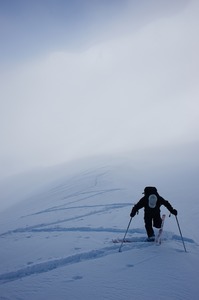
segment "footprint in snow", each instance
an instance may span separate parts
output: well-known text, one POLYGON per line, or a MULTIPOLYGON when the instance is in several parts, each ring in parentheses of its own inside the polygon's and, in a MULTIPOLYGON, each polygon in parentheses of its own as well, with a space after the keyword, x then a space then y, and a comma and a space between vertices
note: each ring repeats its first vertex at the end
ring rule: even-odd
POLYGON ((126 266, 130 268, 135 266, 132 264, 127 264, 126 266))
POLYGON ((83 278, 83 276, 80 276, 76 275, 78 276, 73 276, 72 279, 75 280, 79 280, 83 278))
POLYGON ((66 281, 69 282, 73 282, 77 280, 81 280, 83 277, 84 276, 75 275, 77 276, 73 276, 72 279, 66 281))

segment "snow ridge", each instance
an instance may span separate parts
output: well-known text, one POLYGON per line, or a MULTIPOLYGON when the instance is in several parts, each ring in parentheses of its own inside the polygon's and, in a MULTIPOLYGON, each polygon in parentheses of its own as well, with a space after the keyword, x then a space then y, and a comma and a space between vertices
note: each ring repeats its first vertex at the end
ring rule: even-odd
POLYGON ((166 222, 161 246, 146 242, 146 233, 141 215, 134 218, 133 226, 129 228, 127 236, 129 243, 123 244, 122 253, 119 252, 120 244, 113 243, 114 239, 122 239, 126 230, 132 203, 120 199, 128 199, 127 187, 123 187, 120 180, 113 182, 110 177, 110 172, 105 172, 97 177, 98 170, 90 172, 84 172, 70 180, 63 180, 32 197, 30 200, 11 211, 11 215, 4 216, 4 223, 2 222, 0 237, 1 243, 0 251, 1 263, 0 279, 1 293, 1 298, 10 300, 15 299, 17 294, 21 300, 46 299, 88 299, 125 300, 131 298, 142 300, 148 299, 148 293, 156 292, 155 296, 161 300, 191 299, 196 300, 199 294, 197 280, 199 274, 198 267, 198 244, 192 238, 183 236, 187 249, 187 253, 184 252, 182 242, 174 219, 170 218, 166 222), (151 274, 153 274, 153 279, 151 282, 151 274), (171 226, 168 231, 166 226, 171 226), (172 288, 173 294, 169 293, 172 288))

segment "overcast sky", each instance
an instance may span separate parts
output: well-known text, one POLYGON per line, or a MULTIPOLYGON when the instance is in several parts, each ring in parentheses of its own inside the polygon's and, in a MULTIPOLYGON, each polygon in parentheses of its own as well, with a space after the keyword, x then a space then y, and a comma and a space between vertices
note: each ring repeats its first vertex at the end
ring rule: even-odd
POLYGON ((117 153, 131 149, 139 150, 154 147, 173 146, 198 142, 199 136, 199 55, 199 0, 192 0, 90 0, 52 1, 0 0, 0 137, 1 141, 0 154, 0 178, 35 167, 52 165, 91 155, 109 153, 117 153))

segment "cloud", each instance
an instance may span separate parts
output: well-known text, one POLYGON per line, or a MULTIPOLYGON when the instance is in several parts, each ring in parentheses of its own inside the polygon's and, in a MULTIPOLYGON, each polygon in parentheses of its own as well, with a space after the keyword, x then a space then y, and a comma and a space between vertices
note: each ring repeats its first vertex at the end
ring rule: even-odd
POLYGON ((171 15, 182 10, 190 0, 144 0, 140 1, 124 0, 110 0, 106 1, 98 0, 80 0, 66 1, 60 0, 54 1, 48 0, 38 1, 40 0, 31 1, 21 0, 15 1, 9 0, 0 2, 0 37, 1 43, 0 54, 0 60, 1 64, 15 63, 17 61, 23 61, 33 56, 37 56, 56 51, 80 51, 83 49, 87 49, 92 45, 105 40, 132 32, 132 30, 136 31, 155 19, 171 15))
POLYGON ((194 1, 192 5, 169 17, 155 18, 137 30, 131 29, 124 35, 115 36, 111 39, 105 39, 100 43, 96 43, 84 51, 71 53, 64 51, 58 51, 48 54, 44 57, 27 62, 1 73, 1 96, 0 129, 1 139, 0 160, 4 174, 36 166, 53 164, 95 154, 114 153, 131 149, 139 149, 190 142, 198 139, 199 120, 198 87, 197 81, 199 66, 198 54, 199 44, 197 35, 198 21, 197 15, 198 5, 194 1))

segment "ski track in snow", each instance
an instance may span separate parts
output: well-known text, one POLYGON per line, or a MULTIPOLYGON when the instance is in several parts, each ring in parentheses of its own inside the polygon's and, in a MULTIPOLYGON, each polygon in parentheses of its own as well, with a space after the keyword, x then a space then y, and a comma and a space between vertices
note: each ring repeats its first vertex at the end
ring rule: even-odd
MULTIPOLYGON (((38 274, 51 271, 52 270, 72 264, 75 264, 88 260, 98 259, 105 256, 113 254, 118 252, 118 245, 111 245, 113 246, 106 247, 99 249, 93 250, 83 253, 77 254, 63 258, 57 259, 31 265, 24 268, 19 269, 19 270, 2 274, 0 274, 0 284, 4 284, 5 283, 23 278, 31 275, 38 274)), ((139 245, 140 246, 132 244, 127 246, 122 250, 125 251, 131 250, 134 248, 138 248, 140 249, 144 247, 149 247, 152 245, 150 243, 142 242, 142 239, 139 245)))
MULTIPOLYGON (((96 210, 80 215, 69 218, 64 219, 46 223, 37 224, 32 226, 28 226, 11 230, 8 231, 0 234, 0 237, 7 236, 5 235, 16 233, 43 231, 45 232, 48 231, 68 231, 68 228, 60 228, 58 225, 66 222, 73 221, 84 218, 90 216, 96 215, 97 214, 106 212, 110 210, 118 209, 119 208, 123 208, 127 206, 131 206, 131 204, 129 203, 119 203, 115 204, 100 205, 80 206, 67 208, 70 209, 90 208, 96 208, 103 207, 100 209, 96 210), (56 227, 49 229, 50 228, 46 229, 43 227, 51 226, 54 225, 58 226, 56 227)), ((115 232, 114 229, 110 229, 106 231, 108 231, 115 232)), ((119 231, 123 233, 123 230, 119 231)))
MULTIPOLYGON (((38 263, 32 263, 26 267, 19 269, 15 271, 2 274, 0 274, 0 285, 13 281, 18 280, 31 275, 45 273, 61 267, 64 267, 68 265, 80 263, 84 261, 92 260, 111 255, 118 253, 120 243, 118 244, 113 244, 110 246, 81 253, 69 256, 62 258, 52 260, 38 263)), ((132 237, 127 239, 133 243, 125 244, 122 251, 128 251, 134 249, 140 249, 157 245, 145 242, 143 237, 132 237)), ((75 231, 90 232, 92 231, 97 232, 116 232, 120 233, 125 231, 121 229, 101 228, 90 228, 82 227, 80 228, 69 228, 65 231, 75 231)), ((136 229, 132 230, 128 230, 130 234, 144 233, 146 231, 143 229, 136 229)), ((170 239, 181 242, 181 236, 173 235, 170 239)), ((188 238, 184 238, 184 242, 195 244, 193 240, 188 238)), ((47 229, 45 230, 51 232, 53 229, 47 229)), ((128 265, 129 268, 135 265, 128 265)), ((184 250, 175 250, 181 252, 184 250)), ((172 234, 164 232, 166 234, 172 234)))
MULTIPOLYGON (((70 207, 64 207, 75 203, 83 201, 97 196, 102 195, 106 193, 110 193, 118 191, 120 191, 123 189, 117 188, 113 189, 111 189, 96 191, 90 191, 73 193, 73 194, 66 196, 62 199, 66 200, 70 198, 77 197, 78 197, 82 195, 86 195, 86 196, 77 200, 71 201, 72 202, 67 202, 67 204, 64 204, 57 206, 52 207, 45 210, 41 211, 38 212, 27 216, 36 215, 44 213, 47 213, 62 210, 67 210, 72 208, 70 207), (91 195, 88 195, 89 194, 91 195)), ((80 207, 75 207, 78 208, 80 207)), ((26 217, 25 215, 24 217, 26 217)))
POLYGON ((65 266, 71 264, 79 263, 86 260, 90 260, 113 254, 118 248, 118 247, 114 245, 112 246, 103 248, 98 250, 94 250, 87 252, 74 255, 63 258, 53 260, 36 264, 20 269, 16 271, 3 274, 0 275, 0 284, 1 284, 26 277, 35 274, 47 272, 57 268, 65 266))

